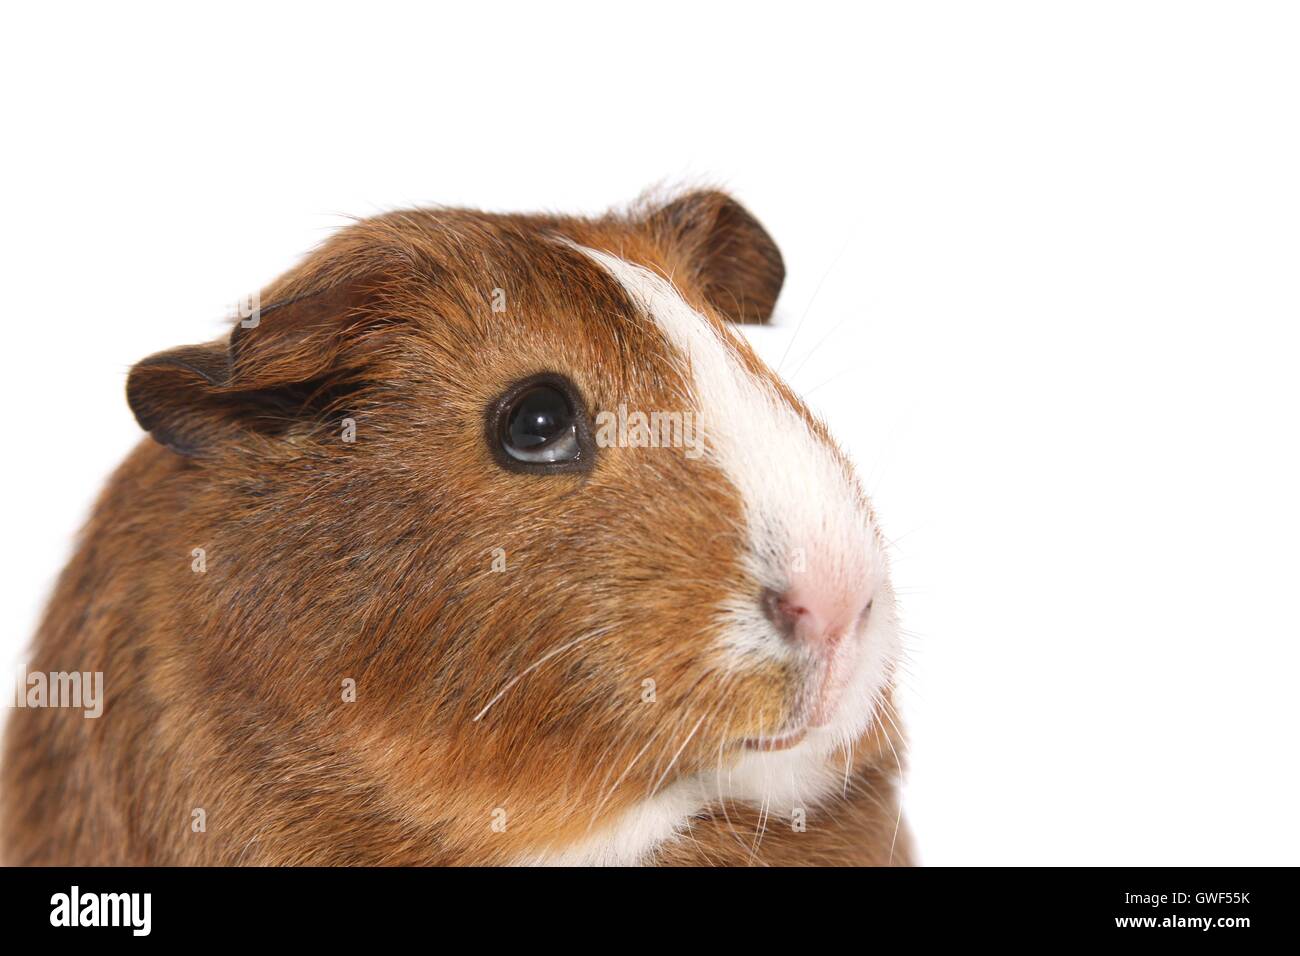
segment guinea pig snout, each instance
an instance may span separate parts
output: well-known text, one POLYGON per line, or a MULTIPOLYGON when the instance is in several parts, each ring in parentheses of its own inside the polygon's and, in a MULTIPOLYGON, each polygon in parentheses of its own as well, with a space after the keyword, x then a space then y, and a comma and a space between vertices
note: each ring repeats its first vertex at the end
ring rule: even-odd
POLYGON ((765 750, 782 749, 798 744, 809 729, 833 725, 865 653, 864 635, 873 609, 875 585, 852 585, 823 576, 799 577, 782 589, 763 588, 758 599, 764 614, 784 646, 795 655, 798 662, 788 729, 774 737, 747 741, 746 747, 765 750))
POLYGON ((765 587, 759 598, 764 615, 786 642, 795 648, 823 658, 833 658, 844 639, 861 631, 872 609, 873 589, 869 586, 858 588, 843 588, 813 580, 805 580, 791 585, 780 591, 765 587))

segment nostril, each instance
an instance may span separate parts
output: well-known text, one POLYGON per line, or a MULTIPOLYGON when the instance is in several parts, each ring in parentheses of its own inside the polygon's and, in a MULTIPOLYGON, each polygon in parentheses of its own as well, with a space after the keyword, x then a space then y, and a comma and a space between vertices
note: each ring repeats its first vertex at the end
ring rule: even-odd
POLYGON ((765 617, 783 639, 793 644, 815 646, 824 650, 834 649, 846 635, 865 633, 873 611, 874 597, 862 602, 865 595, 799 586, 792 586, 784 589, 763 588, 759 596, 759 603, 765 617))
POLYGON ((792 639, 799 620, 810 612, 807 608, 792 601, 788 595, 771 588, 764 588, 761 594, 760 603, 765 616, 784 638, 792 639))
POLYGON ((867 602, 858 616, 857 621, 857 625, 862 628, 869 621, 874 605, 874 598, 867 601, 867 602))

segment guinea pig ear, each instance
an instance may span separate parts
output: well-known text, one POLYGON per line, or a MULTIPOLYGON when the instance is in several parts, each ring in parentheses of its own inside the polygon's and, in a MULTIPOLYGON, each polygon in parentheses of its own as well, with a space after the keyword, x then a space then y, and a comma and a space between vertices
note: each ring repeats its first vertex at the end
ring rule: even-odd
POLYGON ((252 431, 267 435, 283 434, 305 420, 316 419, 342 394, 359 384, 360 350, 348 348, 353 331, 368 319, 367 297, 361 288, 351 284, 262 307, 256 318, 237 323, 227 341, 177 348, 150 356, 132 367, 127 383, 127 401, 140 426, 161 444, 184 456, 198 456, 216 445, 252 431))
POLYGON ((647 222, 658 241, 671 255, 677 268, 686 270, 708 303, 731 320, 740 323, 764 323, 770 319, 785 277, 783 258, 775 242, 753 215, 724 192, 710 190, 687 193, 650 214, 647 222))

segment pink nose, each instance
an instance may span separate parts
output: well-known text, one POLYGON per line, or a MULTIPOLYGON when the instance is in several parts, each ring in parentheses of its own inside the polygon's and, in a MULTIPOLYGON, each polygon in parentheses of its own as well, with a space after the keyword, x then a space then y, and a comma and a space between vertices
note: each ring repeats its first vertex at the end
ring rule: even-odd
POLYGON ((768 588, 763 589, 760 601, 764 614, 784 639, 798 646, 802 646, 819 653, 831 654, 846 635, 855 631, 866 621, 872 607, 871 592, 852 594, 815 586, 795 585, 781 592, 768 588))

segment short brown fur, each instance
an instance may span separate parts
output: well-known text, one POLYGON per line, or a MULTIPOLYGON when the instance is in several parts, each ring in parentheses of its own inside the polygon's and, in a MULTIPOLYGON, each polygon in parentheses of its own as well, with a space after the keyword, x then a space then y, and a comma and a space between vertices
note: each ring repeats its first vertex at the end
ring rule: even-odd
MULTIPOLYGON (((742 572, 743 516, 725 475, 674 450, 603 449, 588 474, 515 475, 497 466, 483 445, 482 409, 509 384, 543 371, 569 376, 590 408, 671 407, 686 400, 686 385, 663 337, 643 321, 611 278, 558 237, 609 250, 668 276, 712 322, 767 320, 782 282, 781 256, 758 224, 726 195, 709 192, 598 221, 429 209, 389 214, 348 227, 262 293, 261 323, 219 342, 160 354, 135 367, 127 387, 131 407, 152 436, 134 450, 103 491, 36 635, 29 671, 103 671, 107 706, 98 720, 67 709, 14 710, 7 729, 0 801, 0 852, 13 864, 500 864, 561 848, 602 827, 665 779, 711 766, 731 741, 781 725, 790 677, 777 669, 726 681, 702 652, 717 627, 712 609, 725 593, 750 587, 742 572), (647 755, 617 782, 613 778, 649 740, 647 755), (657 703, 640 702, 644 679, 656 681, 657 703), (355 421, 356 442, 339 440, 344 418, 355 421), (193 548, 205 549, 206 571, 191 570, 193 548), (492 571, 494 548, 504 549, 508 571, 492 571), (343 680, 356 681, 356 702, 343 702, 343 680), (205 811, 206 832, 193 832, 195 810, 205 811), (493 312, 494 289, 503 290, 506 312, 493 312), (702 730, 670 761, 695 722, 702 730)), ((902 740, 889 720, 855 748, 844 792, 811 811, 804 834, 773 826, 752 808, 715 804, 654 858, 665 864, 899 864, 911 859, 895 795, 902 740)), ((771 375, 746 348, 745 364, 771 375)))

